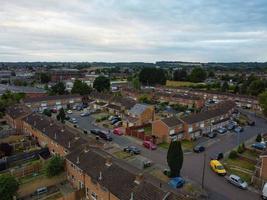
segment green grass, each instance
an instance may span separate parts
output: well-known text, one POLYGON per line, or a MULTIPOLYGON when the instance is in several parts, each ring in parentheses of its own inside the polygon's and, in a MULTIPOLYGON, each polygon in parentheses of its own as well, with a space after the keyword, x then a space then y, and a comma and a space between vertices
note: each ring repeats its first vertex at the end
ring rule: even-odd
POLYGON ((167 149, 169 148, 169 143, 165 142, 162 143, 158 145, 158 146, 162 148, 167 149))
POLYGON ((247 161, 243 160, 236 158, 238 159, 229 159, 225 160, 225 163, 230 166, 235 166, 249 170, 253 171, 255 170, 255 166, 254 164, 247 161))
POLYGON ((41 171, 35 176, 31 174, 32 175, 25 176, 19 179, 19 183, 21 184, 25 184, 30 182, 38 178, 44 177, 45 175, 45 173, 43 169, 42 171, 41 171))
POLYGON ((182 147, 184 151, 192 151, 192 150, 194 146, 195 145, 193 141, 185 140, 184 140, 180 143, 182 143, 182 147))
POLYGON ((132 156, 131 154, 123 151, 118 151, 112 154, 114 155, 114 156, 120 159, 126 159, 132 156))
POLYGON ((257 159, 259 155, 260 154, 255 151, 251 150, 244 150, 246 151, 242 153, 243 156, 254 159, 257 159))

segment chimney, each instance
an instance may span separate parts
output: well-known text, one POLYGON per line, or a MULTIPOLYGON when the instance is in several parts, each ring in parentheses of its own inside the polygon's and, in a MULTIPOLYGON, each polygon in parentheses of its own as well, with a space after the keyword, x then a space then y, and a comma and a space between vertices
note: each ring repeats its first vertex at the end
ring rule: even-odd
POLYGON ((54 139, 57 139, 57 134, 55 132, 54 139))
POLYGON ((143 179, 144 178, 142 173, 139 173, 136 177, 135 181, 134 182, 139 185, 142 181, 143 179))
POLYGON ((34 126, 36 126, 36 121, 34 121, 34 126))
POLYGON ((71 142, 69 140, 68 144, 68 148, 72 147, 71 146, 71 142))
POLYGON ((100 171, 99 175, 98 180, 101 181, 103 177, 102 176, 102 172, 100 171))
POLYGON ((108 167, 110 167, 112 164, 112 159, 109 155, 106 159, 106 161, 105 165, 108 167))
POLYGON ((89 150, 89 146, 87 144, 84 149, 84 151, 86 154, 89 150))
POLYGON ((134 200, 134 195, 132 191, 131 194, 130 200, 134 200))
POLYGON ((79 164, 80 163, 79 156, 77 156, 77 160, 76 163, 79 164))

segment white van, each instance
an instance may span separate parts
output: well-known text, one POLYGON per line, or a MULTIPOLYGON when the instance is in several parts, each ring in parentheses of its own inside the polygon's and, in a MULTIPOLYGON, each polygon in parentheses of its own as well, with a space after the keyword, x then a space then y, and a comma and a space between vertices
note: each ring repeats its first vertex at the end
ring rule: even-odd
POLYGON ((265 184, 262 191, 262 197, 263 199, 267 199, 267 183, 265 183, 265 184))
POLYGON ((38 188, 36 191, 37 195, 40 195, 48 192, 48 191, 47 187, 41 187, 43 188, 38 188))

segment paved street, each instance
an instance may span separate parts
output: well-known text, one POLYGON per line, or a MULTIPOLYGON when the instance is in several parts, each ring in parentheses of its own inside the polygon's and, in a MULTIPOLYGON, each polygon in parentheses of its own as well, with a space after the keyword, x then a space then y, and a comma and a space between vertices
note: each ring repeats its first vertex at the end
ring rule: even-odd
MULTIPOLYGON (((227 199, 231 200, 235 200, 240 199, 245 200, 260 199, 260 196, 257 194, 249 191, 245 191, 235 187, 227 182, 225 178, 217 175, 209 169, 209 163, 210 157, 216 153, 223 152, 228 152, 237 145, 238 138, 236 133, 231 132, 224 135, 220 135, 216 138, 205 142, 206 146, 206 166, 204 183, 204 187, 209 193, 210 199, 223 200, 227 199), (215 139, 215 143, 211 141, 215 139)), ((159 148, 155 151, 151 151, 146 149, 142 146, 142 142, 132 138, 125 136, 121 136, 113 135, 113 142, 122 147, 129 145, 134 145, 139 147, 142 151, 142 155, 150 159, 155 163, 159 164, 163 168, 167 167, 166 158, 167 150, 159 148)), ((182 176, 185 178, 201 184, 203 170, 204 158, 204 154, 188 153, 190 154, 185 154, 183 167, 182 172, 182 176)), ((261 118, 257 117, 253 114, 249 114, 249 117, 256 122, 256 126, 249 126, 245 127, 245 131, 241 133, 239 139, 240 143, 249 139, 255 136, 259 133, 263 133, 267 128, 267 124, 265 120, 261 118)), ((77 118, 80 129, 85 129, 89 130, 96 127, 92 123, 93 121, 91 116, 81 117, 76 114, 71 114, 71 116, 77 118)))

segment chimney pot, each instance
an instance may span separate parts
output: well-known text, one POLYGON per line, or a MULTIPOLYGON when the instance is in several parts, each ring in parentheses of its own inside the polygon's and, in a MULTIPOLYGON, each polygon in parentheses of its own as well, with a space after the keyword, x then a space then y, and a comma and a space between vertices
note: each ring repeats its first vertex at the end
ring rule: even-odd
POLYGON ((143 179, 144 178, 142 173, 139 173, 136 177, 135 181, 134 182, 139 185, 142 181, 143 179))
POLYGON ((77 160, 76 163, 79 164, 80 163, 79 156, 77 156, 77 160))
POLYGON ((112 164, 112 159, 109 155, 106 159, 106 161, 105 165, 108 167, 110 167, 112 164))

